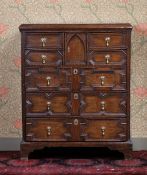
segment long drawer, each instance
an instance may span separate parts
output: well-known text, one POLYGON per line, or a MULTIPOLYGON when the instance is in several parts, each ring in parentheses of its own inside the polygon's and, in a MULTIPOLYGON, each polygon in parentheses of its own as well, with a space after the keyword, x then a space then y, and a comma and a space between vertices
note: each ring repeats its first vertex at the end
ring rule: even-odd
POLYGON ((39 68, 26 69, 25 72, 25 83, 26 91, 31 92, 31 91, 50 90, 59 90, 59 91, 63 90, 70 91, 68 90, 79 91, 89 91, 100 90, 125 91, 127 90, 126 77, 126 70, 122 69, 102 68, 76 68, 72 69, 68 68, 57 68, 59 69, 51 68, 41 68, 37 67, 39 68))
POLYGON ((72 93, 64 92, 60 93, 49 92, 45 93, 27 93, 26 96, 26 116, 30 117, 41 116, 76 116, 76 115, 84 117, 84 116, 88 116, 92 115, 94 117, 106 116, 110 118, 111 117, 126 117, 127 115, 127 94, 125 93, 113 93, 109 92, 105 93, 88 92, 82 93, 72 93))
POLYGON ((31 119, 26 119, 26 141, 107 141, 125 141, 127 137, 126 130, 127 132, 127 126, 126 121, 125 119, 109 120, 97 120, 85 119, 75 118, 71 119, 63 118, 53 118, 45 119, 43 118, 39 119, 33 118, 34 119, 30 118, 31 119))

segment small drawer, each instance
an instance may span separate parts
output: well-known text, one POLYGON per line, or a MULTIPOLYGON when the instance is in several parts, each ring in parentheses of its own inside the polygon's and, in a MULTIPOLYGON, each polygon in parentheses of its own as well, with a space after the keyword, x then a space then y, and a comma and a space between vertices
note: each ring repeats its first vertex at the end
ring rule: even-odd
POLYGON ((126 71, 122 69, 113 69, 112 67, 108 68, 105 67, 101 68, 95 68, 91 69, 89 68, 81 69, 81 79, 82 85, 81 90, 85 91, 86 90, 93 90, 91 91, 100 90, 114 90, 112 91, 120 90, 125 91, 127 87, 126 86, 126 71))
POLYGON ((57 50, 48 51, 44 52, 46 51, 32 51, 28 50, 27 49, 26 54, 25 60, 26 66, 47 66, 45 65, 50 66, 58 66, 62 65, 63 58, 63 54, 62 51, 55 51, 57 50))
POLYGON ((31 119, 26 119, 26 141, 67 141, 66 133, 68 133, 67 129, 64 122, 66 121, 62 119, 44 119, 46 118, 38 119, 33 119, 29 118, 31 119))
POLYGON ((70 112, 71 102, 71 98, 69 93, 63 93, 65 92, 59 93, 53 93, 49 92, 47 93, 27 93, 26 96, 26 114, 28 117, 32 117, 49 116, 69 116, 71 111, 70 112))
POLYGON ((88 120, 86 121, 86 125, 83 126, 83 128, 81 128, 81 137, 82 137, 84 141, 118 141, 126 141, 127 139, 127 123, 125 119, 112 120, 97 120, 91 119, 93 120, 88 120))
POLYGON ((117 66, 121 67, 126 64, 127 54, 125 51, 110 51, 112 52, 107 51, 103 52, 104 51, 91 51, 89 54, 88 60, 88 64, 91 65, 95 66, 99 65, 110 66, 117 66))
POLYGON ((84 92, 86 93, 81 93, 81 97, 80 102, 81 100, 81 105, 80 110, 81 116, 88 116, 93 115, 91 116, 102 117, 100 116, 107 117, 126 117, 127 115, 127 94, 125 93, 121 93, 101 92, 97 93, 91 92, 84 92))
POLYGON ((61 33, 53 33, 49 34, 45 33, 29 33, 31 34, 27 34, 26 37, 26 47, 29 48, 62 48, 63 46, 63 34, 61 33))
POLYGON ((25 72, 25 83, 26 91, 29 92, 38 92, 43 90, 44 91, 70 91, 71 89, 71 83, 69 83, 71 80, 70 70, 68 69, 57 69, 59 70, 52 68, 43 69, 39 68, 34 68, 36 69, 26 69, 25 72))
POLYGON ((126 43, 125 44, 126 40, 126 35, 122 33, 89 33, 88 36, 88 47, 91 48, 110 48, 125 47, 126 43))

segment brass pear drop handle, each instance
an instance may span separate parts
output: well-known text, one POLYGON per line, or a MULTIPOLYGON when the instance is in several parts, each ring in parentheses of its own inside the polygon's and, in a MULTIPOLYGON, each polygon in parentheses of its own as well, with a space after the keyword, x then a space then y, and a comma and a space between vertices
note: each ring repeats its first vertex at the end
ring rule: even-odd
POLYGON ((42 47, 45 47, 46 45, 47 38, 44 37, 40 39, 42 43, 42 47))
POLYGON ((49 76, 47 77, 46 78, 47 82, 47 86, 50 86, 51 81, 51 77, 49 76))
POLYGON ((101 103, 101 110, 104 111, 105 109, 105 104, 106 104, 103 100, 101 103))
POLYGON ((105 82, 104 83, 105 77, 106 76, 100 76, 101 84, 101 86, 103 86, 105 82))
POLYGON ((46 62, 47 56, 45 55, 41 55, 42 60, 42 64, 46 64, 46 62))
POLYGON ((102 136, 105 136, 105 133, 106 127, 102 126, 101 129, 102 136))
POLYGON ((47 128, 47 135, 50 136, 51 134, 51 127, 49 125, 47 128))
POLYGON ((105 39, 106 43, 107 48, 110 44, 111 37, 110 39, 110 37, 106 37, 105 39))
POLYGON ((49 100, 47 103, 47 107, 48 111, 50 111, 51 103, 49 100))
POLYGON ((105 55, 106 64, 109 64, 110 62, 110 58, 111 58, 109 54, 107 55, 105 55))

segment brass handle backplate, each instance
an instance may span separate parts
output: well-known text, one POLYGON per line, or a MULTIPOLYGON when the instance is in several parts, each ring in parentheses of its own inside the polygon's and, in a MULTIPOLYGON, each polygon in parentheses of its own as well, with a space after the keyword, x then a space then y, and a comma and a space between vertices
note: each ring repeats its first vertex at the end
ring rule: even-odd
POLYGON ((47 128, 47 135, 50 136, 51 134, 51 127, 49 125, 47 128))
POLYGON ((47 82, 47 86, 50 86, 51 81, 51 77, 49 76, 47 77, 46 78, 47 82))
POLYGON ((41 55, 42 60, 42 64, 46 64, 46 62, 47 56, 45 55, 41 55))
POLYGON ((101 84, 101 86, 103 86, 105 82, 104 83, 105 77, 106 76, 100 76, 101 84))
POLYGON ((109 64, 110 62, 110 55, 108 54, 106 55, 105 56, 106 64, 109 64))
POLYGON ((43 37, 42 39, 41 37, 42 47, 43 47, 47 46, 46 45, 47 38, 43 37))
POLYGON ((106 37, 105 39, 106 43, 107 48, 110 44, 111 37, 110 39, 110 37, 106 37))
POLYGON ((102 126, 101 129, 102 136, 105 136, 105 133, 106 127, 102 126))

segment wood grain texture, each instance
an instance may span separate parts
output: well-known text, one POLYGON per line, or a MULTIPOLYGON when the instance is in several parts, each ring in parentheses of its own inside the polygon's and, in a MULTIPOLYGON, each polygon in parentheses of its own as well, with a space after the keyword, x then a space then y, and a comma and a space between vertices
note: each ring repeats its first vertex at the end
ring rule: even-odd
POLYGON ((53 34, 49 34, 43 33, 37 34, 31 33, 33 34, 28 34, 26 38, 26 44, 25 42, 26 47, 31 48, 62 48, 63 44, 62 36, 63 38, 62 34, 57 34, 59 33, 53 34), (45 39, 44 43, 44 47, 43 44, 43 43, 42 39, 44 38, 45 39))
POLYGON ((21 30, 19 31, 27 30, 25 31, 30 30, 46 30, 50 31, 51 29, 51 31, 58 30, 64 30, 62 31, 69 30, 80 30, 84 29, 89 31, 90 30, 101 30, 103 32, 105 30, 113 30, 113 31, 117 29, 117 30, 121 31, 119 30, 132 30, 132 28, 131 24, 127 23, 121 23, 117 24, 59 24, 61 25, 55 24, 34 24, 28 25, 30 24, 24 24, 20 25, 19 29, 21 30))
POLYGON ((111 149, 117 149, 127 153, 131 150, 132 146, 130 140, 130 52, 130 46, 131 24, 89 25, 42 25, 21 25, 20 29, 22 33, 22 57, 24 61, 22 68, 22 92, 23 96, 22 100, 23 118, 23 139, 24 141, 21 145, 21 149, 22 157, 27 157, 30 152, 35 149, 34 141, 37 141, 38 145, 37 148, 42 148, 46 146, 72 146, 71 142, 73 142, 73 146, 87 146, 108 147, 111 149), (46 38, 45 43, 40 39, 46 38), (45 55, 45 61, 43 55, 45 55))
POLYGON ((25 62, 27 66, 47 66, 45 65, 50 66, 57 66, 62 65, 63 55, 62 51, 60 50, 55 50, 45 51, 39 50, 41 51, 26 50, 26 57, 25 62))

